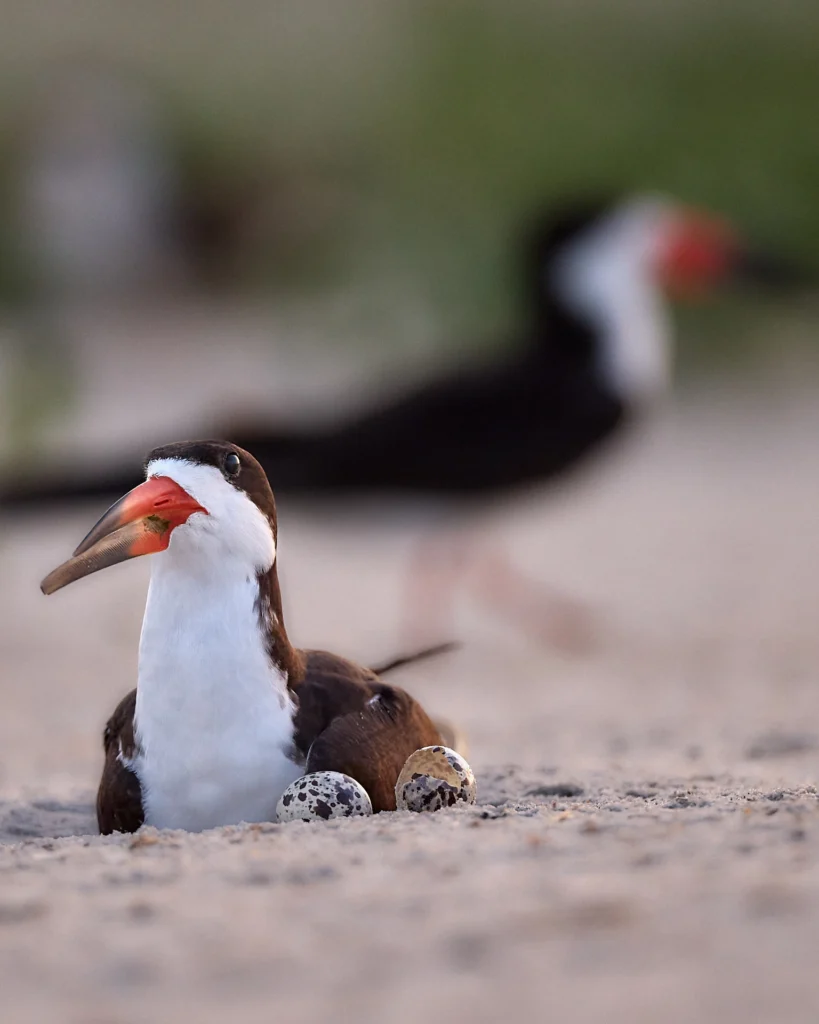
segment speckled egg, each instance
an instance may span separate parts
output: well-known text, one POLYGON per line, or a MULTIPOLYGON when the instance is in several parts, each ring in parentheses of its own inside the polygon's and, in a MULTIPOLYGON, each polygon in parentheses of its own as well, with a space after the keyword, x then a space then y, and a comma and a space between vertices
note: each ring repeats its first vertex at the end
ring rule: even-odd
POLYGON ((331 818, 372 814, 372 806, 368 793, 356 780, 342 773, 330 771, 320 771, 303 776, 295 781, 284 791, 277 805, 277 820, 281 822, 296 820, 326 820, 331 818))
POLYGON ((426 811, 431 812, 460 803, 473 804, 476 798, 476 781, 473 773, 465 758, 450 748, 437 745, 420 748, 408 758, 397 780, 395 790, 397 808, 419 812, 426 811))

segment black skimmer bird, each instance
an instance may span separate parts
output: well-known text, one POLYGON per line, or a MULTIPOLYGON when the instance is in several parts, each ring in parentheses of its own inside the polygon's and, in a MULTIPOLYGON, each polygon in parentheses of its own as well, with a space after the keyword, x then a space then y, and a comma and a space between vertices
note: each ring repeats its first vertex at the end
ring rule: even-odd
MULTIPOLYGON (((585 203, 543 216, 527 234, 522 250, 528 321, 516 343, 480 365, 450 372, 335 424, 298 432, 282 432, 260 427, 225 430, 240 446, 253 450, 281 496, 331 497, 366 495, 457 499, 483 508, 489 500, 551 481, 588 460, 667 392, 672 370, 672 331, 665 296, 692 296, 737 282, 775 286, 807 284, 804 274, 772 258, 752 252, 723 220, 662 198, 633 196, 618 200, 585 203)), ((445 580, 471 566, 479 593, 522 618, 542 621, 547 636, 571 638, 584 624, 571 605, 546 594, 545 606, 567 613, 541 615, 541 602, 523 582, 492 544, 468 542, 461 515, 456 533, 446 532, 415 564, 445 580)), ((60 480, 7 482, 0 491, 0 507, 94 496, 133 484, 133 475, 94 474, 60 480)), ((407 607, 427 609, 429 619, 441 621, 441 601, 418 598, 416 585, 407 607)))
MULTIPOLYGON (((636 196, 620 200, 583 203, 543 217, 528 231, 521 250, 528 322, 517 344, 479 366, 450 372, 335 425, 292 435, 263 429, 231 429, 240 444, 252 447, 283 495, 350 496, 364 494, 450 498, 485 507, 487 501, 562 477, 600 451, 627 425, 639 419, 668 389, 672 376, 673 334, 665 298, 692 298, 732 284, 773 288, 812 284, 799 268, 746 246, 735 231, 722 219, 658 197, 636 196)), ((469 570, 479 597, 559 646, 586 646, 590 620, 579 606, 525 580, 491 542, 465 528, 464 516, 455 516, 455 530, 445 530, 423 546, 416 561, 407 602, 416 635, 425 636, 445 620, 453 579, 469 570)))
POLYGON ((134 831, 144 824, 195 831, 232 823, 274 820, 277 800, 288 785, 307 772, 328 770, 346 773, 365 786, 375 811, 395 808, 394 784, 407 757, 418 748, 443 742, 441 732, 415 700, 401 688, 383 683, 376 673, 328 652, 294 649, 285 628, 277 570, 277 520, 273 494, 263 469, 247 451, 222 441, 179 442, 153 450, 146 461, 146 480, 115 503, 98 521, 69 560, 42 581, 47 594, 100 569, 143 554, 155 554, 141 637, 137 687, 119 703, 104 731, 105 762, 96 804, 100 832, 134 831))
POLYGON ((659 199, 639 196, 613 203, 587 203, 542 217, 523 241, 523 275, 529 322, 517 342, 476 367, 460 368, 330 426, 294 433, 234 426, 230 436, 249 445, 276 482, 278 494, 349 496, 363 493, 481 497, 506 492, 557 476, 575 465, 667 391, 672 376, 673 334, 664 298, 694 297, 733 283, 777 286, 807 282, 804 273, 767 255, 749 251, 724 220, 659 199))

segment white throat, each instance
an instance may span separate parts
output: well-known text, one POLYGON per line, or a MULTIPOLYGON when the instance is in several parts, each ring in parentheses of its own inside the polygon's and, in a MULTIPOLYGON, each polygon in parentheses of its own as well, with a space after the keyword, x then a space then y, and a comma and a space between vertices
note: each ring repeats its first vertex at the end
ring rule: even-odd
POLYGON ((624 401, 641 404, 650 401, 664 392, 670 383, 672 352, 671 324, 653 275, 654 252, 667 214, 665 204, 649 200, 637 200, 620 208, 569 246, 554 268, 553 284, 573 311, 600 333, 601 343, 598 367, 603 379, 624 401))
MULTIPOLYGON (((271 663, 259 623, 257 605, 259 590, 255 570, 243 558, 226 556, 223 542, 191 523, 175 529, 168 549, 154 557, 140 644, 136 710, 136 736, 138 751, 132 766, 140 779, 146 824, 195 831, 237 822, 274 820, 276 804, 283 790, 303 772, 291 759, 294 711, 284 673, 271 663)), ((172 475, 206 507, 202 488, 191 487, 193 473, 183 470, 172 475)), ((218 530, 220 523, 198 514, 208 531, 218 530)), ((211 480, 210 467, 194 467, 205 471, 204 480, 211 480)), ((171 475, 174 468, 163 465, 162 475, 171 475)), ((274 554, 271 546, 268 564, 257 568, 270 568, 274 554)))

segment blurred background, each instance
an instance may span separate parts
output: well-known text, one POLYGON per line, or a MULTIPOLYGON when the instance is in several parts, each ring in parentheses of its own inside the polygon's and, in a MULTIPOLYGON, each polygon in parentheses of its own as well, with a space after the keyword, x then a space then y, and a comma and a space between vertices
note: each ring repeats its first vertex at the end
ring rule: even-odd
MULTIPOLYGON (((814 109, 819 79, 813 44, 819 16, 807 0, 774 5, 750 0, 570 4, 540 0, 438 4, 202 2, 197 16, 150 1, 135 15, 103 3, 26 5, 6 3, 0 51, 0 313, 2 328, 2 452, 6 464, 95 452, 136 451, 238 405, 287 418, 349 404, 367 383, 404 380, 443 355, 464 354, 500 344, 521 310, 514 242, 531 210, 589 191, 658 190, 720 212, 751 235, 819 268, 819 184, 814 109), (164 376, 180 371, 198 353, 172 415, 164 376), (135 422, 130 407, 155 405, 153 426, 135 422)), ((791 346, 811 347, 816 303, 775 303, 745 298, 683 312, 679 358, 685 371, 730 371, 761 355, 776 363, 791 346)))

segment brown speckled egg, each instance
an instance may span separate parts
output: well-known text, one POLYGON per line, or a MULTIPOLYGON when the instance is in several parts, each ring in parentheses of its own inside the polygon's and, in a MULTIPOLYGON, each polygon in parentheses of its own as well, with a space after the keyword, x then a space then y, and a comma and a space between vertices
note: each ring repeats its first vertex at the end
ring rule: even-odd
POLYGON ((450 748, 438 745, 420 748, 408 758, 397 780, 395 790, 397 808, 416 812, 434 811, 460 803, 473 804, 476 798, 476 781, 473 773, 465 758, 450 748))
POLYGON ((342 773, 330 771, 320 771, 303 776, 295 781, 284 791, 277 805, 277 819, 280 823, 295 820, 325 820, 338 817, 372 814, 372 806, 368 793, 356 780, 342 773))

